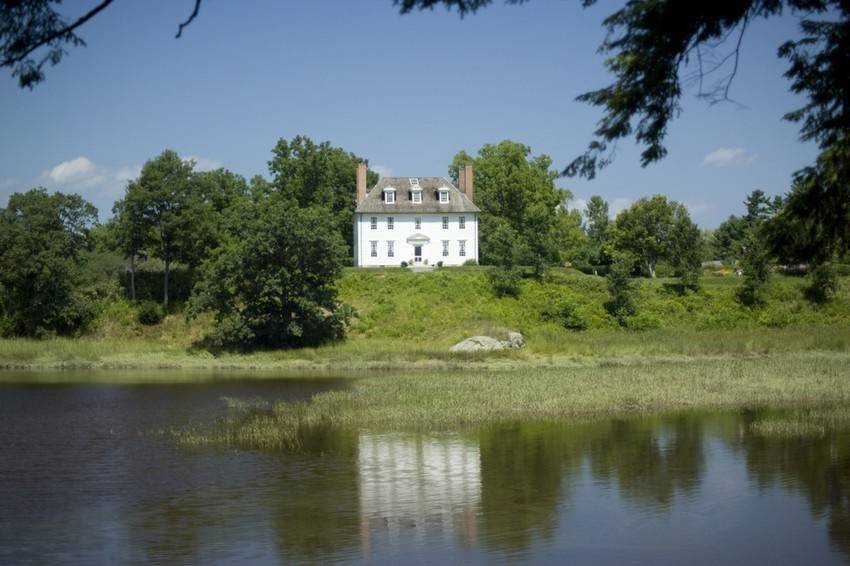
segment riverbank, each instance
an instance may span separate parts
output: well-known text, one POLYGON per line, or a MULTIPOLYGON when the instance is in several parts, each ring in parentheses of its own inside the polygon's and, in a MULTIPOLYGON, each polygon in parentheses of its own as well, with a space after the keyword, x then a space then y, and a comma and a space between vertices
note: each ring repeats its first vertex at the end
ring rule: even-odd
POLYGON ((351 388, 320 393, 307 402, 266 404, 261 402, 232 402, 235 412, 233 417, 210 427, 178 431, 176 437, 185 445, 257 448, 297 448, 303 435, 329 428, 339 428, 380 431, 452 430, 523 421, 559 421, 617 417, 689 410, 788 409, 803 411, 797 425, 823 426, 825 422, 850 424, 850 361, 846 355, 777 354, 756 359, 722 359, 623 366, 610 365, 567 368, 536 367, 504 371, 424 372, 380 375, 357 380, 351 388), (821 415, 818 419, 806 417, 807 413, 821 415))
POLYGON ((0 340, 0 369, 5 370, 113 370, 117 369, 254 370, 285 372, 296 371, 438 370, 467 369, 508 369, 621 365, 644 365, 665 362, 747 359, 794 353, 800 354, 850 356, 850 325, 814 325, 788 328, 741 328, 698 331, 685 329, 649 330, 640 332, 592 331, 561 336, 539 337, 522 350, 474 353, 452 353, 447 350, 405 340, 354 340, 324 347, 215 355, 205 350, 141 339, 99 339, 91 338, 34 340, 14 339, 0 340))

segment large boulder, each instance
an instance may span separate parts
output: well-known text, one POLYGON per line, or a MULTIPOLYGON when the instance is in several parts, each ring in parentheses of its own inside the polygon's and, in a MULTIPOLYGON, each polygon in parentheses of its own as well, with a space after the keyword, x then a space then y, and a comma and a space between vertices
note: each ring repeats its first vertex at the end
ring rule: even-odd
POLYGON ((488 336, 474 336, 466 339, 456 344, 450 348, 450 352, 463 352, 488 351, 523 348, 525 342, 524 338, 520 333, 514 332, 509 332, 507 340, 501 340, 488 336))
POLYGON ((487 336, 473 336, 458 343, 451 347, 450 351, 455 352, 488 351, 497 350, 501 350, 505 348, 503 342, 495 338, 487 336))

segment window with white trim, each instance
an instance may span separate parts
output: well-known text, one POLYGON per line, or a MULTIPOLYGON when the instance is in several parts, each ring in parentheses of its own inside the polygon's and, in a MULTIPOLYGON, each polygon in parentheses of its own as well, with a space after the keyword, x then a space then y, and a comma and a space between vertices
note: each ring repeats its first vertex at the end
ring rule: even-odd
POLYGON ((387 218, 387 229, 389 230, 393 230, 394 228, 394 217, 390 216, 388 217, 387 218))
POLYGON ((370 256, 373 257, 377 257, 378 255, 378 241, 370 241, 370 256))
POLYGON ((459 228, 460 229, 465 229, 465 218, 464 216, 460 216, 458 220, 459 228))
POLYGON ((376 216, 372 216, 370 220, 370 227, 372 230, 376 230, 377 228, 377 224, 378 220, 376 216))
POLYGON ((449 255, 449 241, 447 240, 443 240, 442 243, 442 256, 445 257, 449 255))
POLYGON ((439 193, 439 202, 442 203, 448 203, 449 201, 449 194, 448 190, 440 190, 439 193))
POLYGON ((442 219, 442 229, 448 229, 449 225, 449 217, 447 216, 443 216, 442 219))
POLYGON ((421 217, 415 217, 415 228, 416 230, 420 230, 421 228, 421 217))
POLYGON ((389 188, 391 189, 385 189, 384 192, 384 200, 386 204, 394 204, 395 202, 395 189, 389 188))
POLYGON ((387 241, 387 257, 394 257, 394 241, 387 241))
POLYGON ((466 255, 466 240, 460 240, 458 241, 459 247, 459 256, 461 257, 465 257, 466 255))
POLYGON ((413 190, 411 194, 412 194, 412 202, 415 204, 420 204, 422 201, 422 194, 421 190, 413 190))

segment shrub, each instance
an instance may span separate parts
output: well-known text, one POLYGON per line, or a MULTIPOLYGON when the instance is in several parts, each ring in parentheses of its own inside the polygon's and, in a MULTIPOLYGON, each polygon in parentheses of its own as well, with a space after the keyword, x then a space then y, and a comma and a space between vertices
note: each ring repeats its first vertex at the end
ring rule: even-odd
POLYGON ((830 263, 823 263, 815 267, 809 275, 809 284, 804 290, 804 295, 808 301, 818 304, 826 303, 833 298, 836 293, 838 288, 838 284, 836 271, 830 263))
POLYGON ((141 302, 137 316, 138 322, 144 325, 154 325, 160 323, 164 317, 164 311, 160 304, 153 301, 148 300, 141 302))
POLYGON ((642 312, 627 318, 625 326, 630 330, 640 331, 660 328, 662 324, 660 319, 656 316, 649 313, 642 312))
POLYGON ((497 297, 517 297, 520 293, 520 277, 519 273, 516 269, 507 267, 492 268, 488 273, 488 278, 490 282, 492 290, 497 297))
POLYGON ((463 266, 477 266, 478 264, 477 260, 473 259, 468 259, 470 260, 466 260, 463 264, 463 266))
POLYGON ((588 322, 578 306, 574 302, 567 300, 559 305, 553 310, 545 311, 542 317, 546 320, 551 320, 556 322, 566 329, 576 331, 585 331, 589 326, 588 322))
POLYGON ((408 267, 408 263, 406 261, 402 261, 400 265, 402 269, 403 268, 407 268, 408 267))
POLYGON ((437 262, 436 265, 438 268, 442 268, 443 266, 443 261, 441 260, 437 262))

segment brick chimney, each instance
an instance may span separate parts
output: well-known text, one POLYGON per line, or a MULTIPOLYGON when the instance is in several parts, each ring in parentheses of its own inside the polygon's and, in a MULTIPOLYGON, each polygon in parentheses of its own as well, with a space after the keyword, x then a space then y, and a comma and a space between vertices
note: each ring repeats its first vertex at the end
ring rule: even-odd
POLYGON ((473 197, 473 169, 472 165, 467 165, 462 168, 462 175, 464 178, 462 185, 464 191, 471 202, 474 202, 473 197))
POLYGON ((458 171, 458 177, 457 188, 462 192, 466 193, 465 184, 465 165, 461 165, 458 171))
POLYGON ((367 184, 367 165, 362 162, 358 164, 356 178, 356 184, 357 204, 361 203, 366 198, 367 184))

